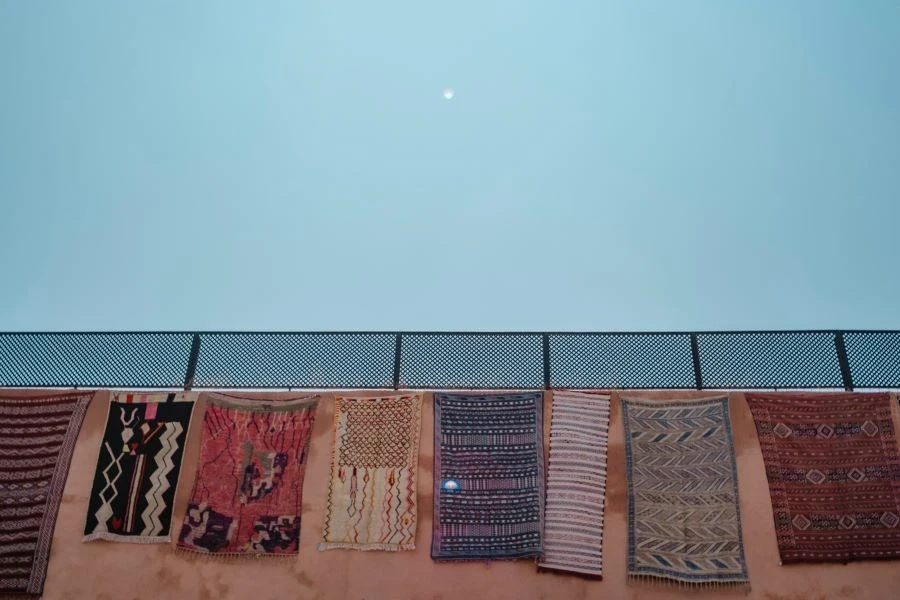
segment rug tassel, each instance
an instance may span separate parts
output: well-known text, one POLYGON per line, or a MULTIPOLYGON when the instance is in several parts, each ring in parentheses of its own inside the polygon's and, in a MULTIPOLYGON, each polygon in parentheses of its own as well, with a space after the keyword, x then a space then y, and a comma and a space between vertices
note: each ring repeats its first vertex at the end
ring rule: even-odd
POLYGON ((729 591, 743 592, 745 594, 749 594, 751 590, 750 581, 683 581, 675 578, 641 573, 634 573, 627 576, 628 583, 644 585, 655 588, 676 591, 693 592, 716 591, 720 592, 729 591))
MULTIPOLYGON (((185 558, 189 557, 206 562, 212 562, 237 563, 251 561, 257 561, 260 559, 296 559, 299 554, 274 554, 254 552, 250 553, 231 552, 227 553, 204 552, 176 546, 171 554, 180 555, 185 558)), ((263 561, 259 564, 262 564, 270 561, 263 561)))
POLYGON ((317 551, 323 551, 333 549, 349 549, 361 551, 406 551, 415 549, 415 543, 403 544, 360 544, 337 542, 325 542, 317 544, 317 551))

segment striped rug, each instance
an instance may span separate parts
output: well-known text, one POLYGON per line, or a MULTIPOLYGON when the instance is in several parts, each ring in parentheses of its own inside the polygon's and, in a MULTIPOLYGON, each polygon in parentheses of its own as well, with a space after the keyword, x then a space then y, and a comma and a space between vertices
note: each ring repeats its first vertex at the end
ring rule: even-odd
POLYGON ((43 591, 56 519, 77 437, 93 392, 81 392, 38 397, 0 397, 0 596, 19 594, 41 595, 43 591))
POLYGON ((431 557, 438 560, 479 560, 539 557, 543 552, 542 521, 544 494, 543 424, 542 412, 543 396, 541 392, 467 395, 437 393, 434 397, 435 427, 434 460, 434 525, 431 557))
POLYGON ((610 397, 606 395, 565 391, 553 392, 544 537, 544 554, 538 565, 543 568, 580 573, 598 577, 602 575, 602 545, 608 438, 610 411, 610 397))

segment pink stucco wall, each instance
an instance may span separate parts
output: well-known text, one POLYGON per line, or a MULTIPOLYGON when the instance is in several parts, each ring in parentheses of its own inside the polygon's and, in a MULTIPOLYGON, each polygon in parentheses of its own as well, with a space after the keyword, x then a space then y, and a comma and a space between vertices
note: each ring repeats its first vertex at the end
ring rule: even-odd
MULTIPOLYGON (((767 600, 880 599, 900 598, 900 562, 867 562, 844 565, 803 565, 779 566, 769 495, 754 426, 742 394, 732 394, 732 418, 738 466, 745 545, 752 586, 749 596, 734 592, 683 592, 663 586, 655 587, 627 583, 625 572, 626 546, 626 492, 622 422, 618 396, 613 393, 603 581, 587 580, 568 575, 537 572, 533 563, 526 561, 485 563, 434 563, 429 554, 432 507, 432 397, 425 394, 418 489, 420 509, 416 551, 398 553, 358 552, 347 550, 317 551, 326 491, 330 455, 331 395, 324 393, 315 425, 305 486, 300 557, 295 559, 219 560, 174 553, 172 546, 81 541, 90 488, 109 397, 107 392, 99 392, 92 402, 77 445, 56 528, 44 597, 48 600, 80 598, 116 599, 171 598, 282 600, 286 598, 322 598, 420 600, 480 599, 659 599, 691 597, 719 598, 744 597, 767 600)), ((185 457, 175 510, 174 532, 178 529, 194 477, 202 412, 201 396, 185 457)), ((650 393, 636 392, 629 394, 653 397, 691 397, 719 394, 682 392, 650 393)), ((549 395, 545 396, 545 418, 549 427, 549 395)), ((895 424, 900 424, 895 402, 895 424)))

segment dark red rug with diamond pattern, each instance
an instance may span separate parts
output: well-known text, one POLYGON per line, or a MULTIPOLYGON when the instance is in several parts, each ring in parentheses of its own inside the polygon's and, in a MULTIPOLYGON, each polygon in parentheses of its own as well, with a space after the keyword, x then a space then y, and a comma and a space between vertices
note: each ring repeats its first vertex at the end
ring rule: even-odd
POLYGON ((890 395, 886 393, 823 393, 773 394, 747 393, 746 397, 756 425, 769 484, 781 562, 845 562, 853 560, 900 558, 900 461, 891 414, 890 395))

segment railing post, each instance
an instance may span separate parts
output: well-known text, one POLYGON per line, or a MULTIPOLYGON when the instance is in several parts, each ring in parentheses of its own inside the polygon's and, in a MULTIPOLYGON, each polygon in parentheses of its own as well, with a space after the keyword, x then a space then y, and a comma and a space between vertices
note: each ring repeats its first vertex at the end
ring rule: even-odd
POLYGON ((184 380, 184 389, 189 390, 193 387, 195 375, 199 354, 201 343, 201 336, 196 332, 193 336, 192 341, 189 359, 184 380))
POLYGON ((844 388, 847 391, 853 391, 854 385, 845 344, 844 335, 841 331, 834 332, 834 341, 844 388))
POLYGON ((401 368, 402 348, 402 334, 398 333, 395 336, 395 343, 394 364, 392 381, 393 389, 399 389, 401 368))
POLYGON ((698 341, 696 333, 690 333, 690 342, 693 366, 695 385, 696 389, 699 390, 703 389, 703 380, 701 368, 699 349, 698 341))
POLYGON ((551 386, 551 373, 550 350, 550 337, 548 333, 543 333, 542 338, 543 372, 544 382, 544 389, 549 390, 551 386))

